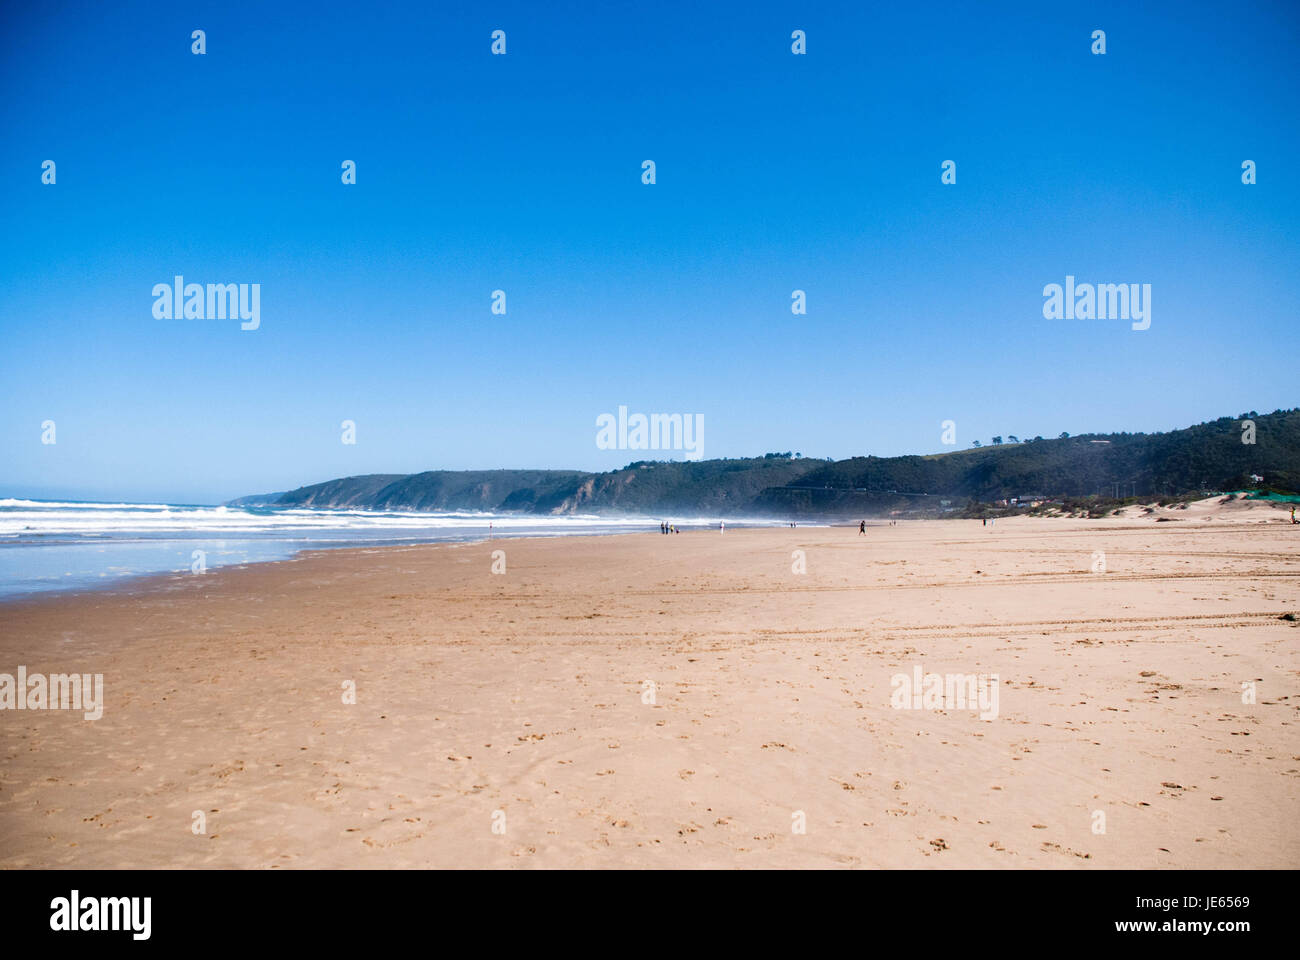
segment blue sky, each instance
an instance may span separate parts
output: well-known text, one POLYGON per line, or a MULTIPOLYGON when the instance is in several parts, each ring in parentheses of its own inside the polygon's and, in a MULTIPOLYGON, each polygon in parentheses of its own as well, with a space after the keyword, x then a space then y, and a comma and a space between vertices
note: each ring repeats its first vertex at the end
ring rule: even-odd
POLYGON ((955 420, 959 447, 993 435, 1166 430, 1218 416, 1297 405, 1300 191, 1297 181, 1300 8, 1295 3, 747 4, 284 4, 226 3, 6 4, 0 35, 0 495, 210 502, 357 473, 504 467, 608 469, 662 453, 597 449, 595 418, 625 403, 631 411, 702 414, 706 458, 787 450, 834 458, 941 451, 940 421, 955 420), (1043 320, 1041 288, 1070 274, 1082 281, 1151 283, 1152 327, 1139 332, 1122 320, 1043 320), (241 332, 237 321, 154 319, 151 288, 179 273, 189 281, 261 283, 261 329, 241 332), (808 315, 791 315, 791 290, 807 291, 808 315), (492 30, 507 31, 507 55, 490 55, 492 30), (807 31, 807 55, 792 56, 790 32, 807 31), (507 291, 507 315, 489 312, 493 289, 507 291), (191 54, 191 30, 206 30, 207 54, 191 54), (1107 54, 1090 54, 1092 30, 1106 30, 1107 54), (940 184, 941 162, 957 162, 957 184, 940 184), (342 420, 357 422, 357 444, 340 443, 342 420), (1244 159, 1257 162, 1258 184, 1240 183, 1244 159), (357 162, 357 184, 340 183, 342 161, 357 162), (57 184, 40 183, 44 160, 57 162, 57 184), (56 421, 57 444, 40 443, 44 420, 56 421), (656 161, 657 183, 641 184, 644 159, 656 161))

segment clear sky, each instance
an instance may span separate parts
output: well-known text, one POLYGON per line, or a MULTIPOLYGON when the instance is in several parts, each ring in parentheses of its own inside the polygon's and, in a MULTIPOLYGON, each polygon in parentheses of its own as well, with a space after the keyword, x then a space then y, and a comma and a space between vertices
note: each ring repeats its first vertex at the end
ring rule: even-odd
POLYGON ((943 451, 940 421, 955 420, 960 448, 995 435, 1167 430, 1218 416, 1297 405, 1300 305, 1300 4, 1292 3, 756 3, 8 3, 0 20, 0 495, 210 502, 358 473, 505 467, 605 469, 676 453, 597 449, 595 418, 618 409, 703 415, 706 458, 790 450, 821 458, 943 451), (179 275, 198 283, 261 283, 260 329, 244 332, 236 320, 154 319, 152 288, 179 275), (1043 285, 1080 281, 1151 283, 1151 329, 1135 332, 1125 320, 1044 320, 1043 285), (490 54, 492 30, 506 30, 507 55, 490 54), (791 314, 792 290, 807 291, 807 315, 791 314), (807 55, 791 54, 792 30, 806 30, 807 55), (942 161, 956 161, 957 184, 940 183, 942 161), (1256 161, 1258 183, 1242 185, 1242 161, 1256 161), (357 162, 357 184, 341 183, 342 161, 357 162), (191 54, 192 30, 206 31, 206 54, 191 54), (1091 54, 1093 30, 1106 31, 1106 55, 1091 54), (506 315, 489 310, 494 289, 506 291, 506 315), (344 419, 356 421, 356 444, 340 443, 344 419), (656 184, 642 184, 642 161, 656 161, 656 184), (56 184, 41 184, 44 160, 56 161, 56 184), (41 444, 44 420, 56 422, 56 444, 41 444))

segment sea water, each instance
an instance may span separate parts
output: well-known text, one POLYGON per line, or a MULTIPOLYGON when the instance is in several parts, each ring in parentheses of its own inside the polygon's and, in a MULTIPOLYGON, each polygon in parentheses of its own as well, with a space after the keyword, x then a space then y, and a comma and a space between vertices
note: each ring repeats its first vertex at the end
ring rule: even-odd
MULTIPOLYGON (((661 518, 686 529, 718 526, 718 520, 577 515, 560 517, 474 512, 423 512, 79 502, 0 499, 0 599, 53 590, 78 590, 115 585, 134 577, 167 573, 193 573, 225 566, 288 559, 302 549, 309 549, 486 540, 491 537, 553 536, 645 532, 658 533, 661 518)), ((749 524, 727 520, 728 527, 749 524)))

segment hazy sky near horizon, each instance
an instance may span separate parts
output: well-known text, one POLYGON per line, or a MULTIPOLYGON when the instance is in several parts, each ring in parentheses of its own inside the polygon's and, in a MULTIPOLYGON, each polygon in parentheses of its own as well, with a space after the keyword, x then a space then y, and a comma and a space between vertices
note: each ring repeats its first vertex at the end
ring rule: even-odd
POLYGON ((682 459, 681 452, 597 449, 596 417, 618 411, 701 414, 705 458, 790 450, 816 457, 941 452, 941 421, 955 420, 958 447, 993 436, 1174 429, 1214 417, 1295 406, 1300 343, 1299 3, 680 3, 309 4, 133 3, 6 4, 0 24, 0 495, 211 502, 353 474, 498 467, 609 469, 640 459, 682 459), (1066 279, 1151 284, 1151 328, 1135 332, 1126 320, 1044 320, 1043 287, 1066 279), (237 320, 155 319, 152 288, 179 275, 194 283, 260 283, 260 328, 245 332, 237 320), (492 30, 506 30, 507 55, 490 54, 492 30), (806 31, 807 55, 791 54, 792 30, 806 31), (807 315, 791 314, 794 289, 807 291, 807 315), (192 30, 206 31, 206 54, 191 54, 192 30), (1106 31, 1106 55, 1090 53, 1094 29, 1106 31), (342 161, 356 161, 356 185, 341 183, 342 161), (1256 162, 1258 183, 1242 184, 1242 161, 1256 162), (356 444, 341 443, 341 421, 356 422, 356 444), (489 310, 495 289, 506 291, 506 315, 489 310), (955 160, 957 183, 941 184, 943 161, 955 160), (41 183, 44 160, 57 163, 55 185, 41 183), (642 184, 642 161, 656 162, 656 183, 642 184), (41 443, 43 421, 55 421, 57 443, 41 443))

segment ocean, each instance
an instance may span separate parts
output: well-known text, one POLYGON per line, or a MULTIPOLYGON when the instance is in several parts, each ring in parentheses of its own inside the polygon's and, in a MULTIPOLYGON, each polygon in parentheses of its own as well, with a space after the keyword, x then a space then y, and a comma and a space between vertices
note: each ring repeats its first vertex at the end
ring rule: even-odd
MULTIPOLYGON (((150 574, 189 573, 226 566, 287 559, 303 549, 310 549, 486 540, 490 537, 557 536, 643 532, 658 533, 660 519, 680 525, 683 530, 718 524, 717 520, 582 515, 557 517, 469 512, 414 512, 76 502, 0 499, 0 600, 49 591, 97 589, 150 574)), ((773 521, 728 522, 728 526, 784 525, 773 521)))

